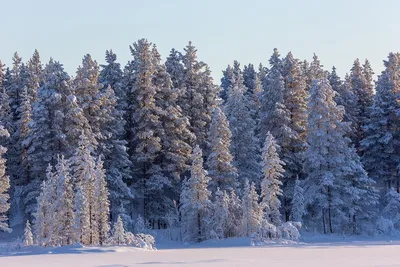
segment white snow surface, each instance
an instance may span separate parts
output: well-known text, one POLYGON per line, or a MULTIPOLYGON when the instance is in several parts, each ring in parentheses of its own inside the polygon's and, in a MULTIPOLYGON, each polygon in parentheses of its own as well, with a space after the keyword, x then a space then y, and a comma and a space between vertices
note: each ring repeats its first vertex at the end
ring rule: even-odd
POLYGON ((42 267, 46 266, 57 267, 96 267, 167 266, 221 266, 237 266, 256 267, 260 266, 277 267, 291 266, 302 267, 344 267, 348 266, 355 267, 361 266, 390 267, 400 266, 400 258, 398 257, 400 249, 400 239, 362 237, 314 236, 310 235, 303 238, 303 242, 272 242, 265 244, 254 245, 249 238, 237 238, 222 240, 211 240, 198 244, 185 244, 169 241, 159 241, 158 250, 146 250, 129 247, 91 247, 75 246, 55 248, 26 248, 16 249, 11 246, 12 243, 0 243, 0 267, 42 267))

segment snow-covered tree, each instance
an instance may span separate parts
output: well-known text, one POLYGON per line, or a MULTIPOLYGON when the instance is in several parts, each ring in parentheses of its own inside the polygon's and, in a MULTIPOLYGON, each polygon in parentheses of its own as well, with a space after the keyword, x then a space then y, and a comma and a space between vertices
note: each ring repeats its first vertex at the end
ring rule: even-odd
POLYGON ((48 164, 55 166, 59 155, 70 157, 78 146, 79 138, 83 131, 88 137, 92 135, 91 129, 88 122, 84 116, 82 109, 78 106, 75 95, 71 95, 71 91, 69 83, 70 78, 60 63, 51 59, 45 68, 43 78, 45 83, 38 89, 37 100, 33 103, 31 120, 28 125, 29 131, 23 143, 28 148, 27 153, 27 160, 29 164, 30 183, 26 190, 28 198, 24 199, 27 204, 26 212, 31 213, 35 203, 35 198, 39 195, 40 184, 48 164))
POLYGON ((32 246, 34 243, 33 235, 30 222, 27 220, 25 225, 24 234, 24 245, 27 246, 32 246))
POLYGON ((244 186, 242 202, 242 211, 243 217, 242 215, 241 230, 242 236, 246 236, 248 237, 252 234, 258 231, 261 225, 263 215, 262 208, 258 202, 259 200, 259 196, 256 190, 255 184, 253 183, 250 184, 247 179, 244 186))
POLYGON ((229 214, 225 232, 226 237, 236 237, 241 235, 241 225, 243 216, 242 203, 241 199, 239 197, 234 190, 229 195, 228 210, 228 214, 229 214))
POLYGON ((218 88, 214 85, 211 77, 211 73, 207 65, 203 62, 197 60, 197 49, 189 42, 182 57, 182 61, 184 65, 184 78, 183 93, 178 102, 178 105, 182 108, 184 116, 189 118, 191 130, 196 137, 195 144, 198 144, 203 149, 206 155, 208 154, 205 149, 207 148, 206 144, 208 129, 211 122, 212 112, 217 105, 218 88))
POLYGON ((46 170, 46 179, 42 182, 40 194, 37 198, 37 205, 36 210, 34 214, 34 233, 35 239, 38 245, 45 246, 52 246, 58 244, 59 238, 56 231, 57 227, 57 220, 56 207, 54 204, 57 199, 57 179, 56 175, 53 171, 53 168, 50 164, 46 170))
POLYGON ((226 115, 229 122, 229 127, 232 134, 231 139, 231 147, 230 151, 232 152, 233 160, 233 164, 237 169, 241 185, 243 185, 246 179, 253 181, 257 184, 259 184, 259 180, 260 174, 259 169, 258 140, 255 135, 256 122, 253 120, 251 112, 252 106, 249 98, 245 96, 246 89, 239 80, 234 87, 229 89, 226 103, 224 109, 226 115))
POLYGON ((254 65, 252 64, 247 64, 249 65, 245 65, 243 71, 243 83, 247 90, 248 91, 244 92, 246 96, 253 96, 254 94, 258 89, 258 80, 257 73, 254 68, 254 65))
POLYGON ((169 55, 166 60, 165 64, 166 70, 167 71, 171 78, 173 88, 179 90, 179 94, 181 94, 182 89, 184 80, 184 67, 182 61, 182 54, 178 51, 174 49, 172 49, 169 55))
POLYGON ((57 221, 55 226, 53 230, 58 239, 58 244, 63 245, 71 245, 74 240, 74 226, 75 220, 74 205, 73 201, 75 196, 73 190, 72 179, 70 175, 70 165, 68 161, 62 156, 58 158, 57 166, 56 164, 55 169, 55 175, 57 180, 56 187, 56 193, 57 197, 55 203, 53 203, 57 221))
POLYGON ((399 119, 399 94, 400 88, 399 84, 400 54, 396 53, 389 53, 388 60, 384 61, 385 69, 378 78, 375 97, 373 106, 369 110, 368 119, 364 128, 364 138, 361 143, 361 148, 363 155, 363 162, 369 175, 376 181, 378 186, 383 189, 383 195, 391 188, 395 188, 398 193, 400 189, 400 180, 397 170, 400 160, 399 152, 400 148, 400 136, 398 130, 400 126, 399 119))
MULTIPOLYGON (((72 86, 74 95, 75 95, 80 108, 82 108, 83 113, 89 123, 92 130, 93 136, 87 136, 93 148, 97 149, 99 146, 103 145, 103 141, 109 139, 109 129, 105 126, 112 121, 110 107, 114 106, 108 102, 115 102, 115 99, 111 99, 101 91, 102 85, 98 82, 99 74, 99 67, 96 61, 92 59, 91 54, 86 54, 82 61, 82 66, 78 67, 77 73, 72 86)), ((102 153, 102 151, 95 151, 95 153, 102 153)))
POLYGON ((126 89, 123 85, 123 73, 121 69, 120 63, 116 62, 117 56, 111 49, 106 51, 105 55, 106 65, 101 65, 101 70, 99 74, 98 80, 103 86, 103 88, 111 87, 115 93, 117 100, 117 109, 120 111, 126 111, 127 105, 127 94, 126 89))
POLYGON ((231 142, 231 133, 229 127, 229 123, 225 115, 221 109, 218 106, 214 111, 210 128, 209 137, 210 153, 207 159, 207 164, 209 175, 211 179, 210 184, 210 188, 214 193, 218 187, 223 191, 227 191, 229 192, 236 189, 238 185, 237 177, 238 179, 237 169, 232 164, 233 157, 230 152, 231 142))
POLYGON ((119 215, 116 221, 113 226, 113 229, 111 239, 113 244, 120 245, 125 245, 126 243, 126 234, 122 218, 119 215))
POLYGON ((28 78, 27 91, 30 104, 33 104, 35 100, 36 102, 38 92, 38 88, 43 85, 43 67, 41 63, 40 58, 39 52, 35 49, 34 53, 29 61, 28 61, 27 65, 28 69, 28 78))
POLYGON ((133 58, 133 61, 130 63, 133 70, 133 83, 130 95, 130 122, 128 122, 132 127, 128 136, 130 136, 129 143, 133 165, 134 181, 137 194, 137 199, 140 205, 140 212, 147 221, 152 215, 157 216, 155 209, 149 207, 163 203, 154 202, 152 196, 160 196, 160 190, 169 185, 169 181, 161 171, 162 169, 160 160, 162 145, 161 137, 163 134, 162 124, 160 118, 162 111, 156 102, 156 96, 159 90, 155 85, 153 79, 157 70, 155 64, 154 55, 151 49, 151 43, 144 39, 141 39, 130 47, 133 58))
POLYGON ((80 144, 71 160, 71 165, 73 180, 77 194, 75 203, 76 219, 76 230, 78 238, 82 244, 99 244, 98 220, 96 216, 96 208, 98 202, 95 196, 95 182, 97 174, 96 171, 96 163, 92 155, 93 148, 91 146, 90 141, 82 133, 80 140, 80 144))
POLYGON ((211 228, 214 233, 215 237, 219 238, 223 238, 227 237, 226 232, 228 229, 229 207, 229 195, 225 192, 227 191, 220 191, 218 187, 216 193, 215 191, 215 196, 213 204, 213 214, 211 218, 212 224, 211 228))
POLYGON ((282 196, 282 192, 281 188, 282 184, 281 180, 283 176, 285 163, 281 161, 277 152, 279 148, 274 138, 270 132, 268 132, 265 141, 264 145, 262 149, 262 171, 263 177, 261 183, 261 205, 264 213, 263 215, 264 219, 266 219, 271 223, 276 226, 280 225, 282 221, 280 212, 281 204, 279 197, 282 196))
POLYGON ((291 221, 298 222, 302 223, 302 219, 304 214, 305 214, 305 208, 304 191, 302 187, 300 179, 296 179, 292 201, 291 221))
POLYGON ((210 179, 207 175, 207 171, 204 170, 203 163, 202 152, 198 145, 194 149, 192 155, 191 175, 189 179, 185 180, 183 186, 180 198, 181 207, 180 208, 182 225, 183 239, 185 241, 190 241, 199 242, 206 239, 209 234, 210 200, 209 200, 211 193, 208 189, 208 184, 210 179))
POLYGON ((354 118, 353 125, 354 130, 355 130, 352 141, 354 142, 356 148, 358 149, 360 141, 363 139, 363 133, 362 128, 364 125, 368 116, 367 111, 368 107, 372 106, 373 102, 373 94, 374 94, 371 82, 372 82, 372 72, 369 63, 366 70, 369 77, 370 81, 367 82, 364 72, 363 67, 358 59, 356 59, 350 72, 349 79, 352 91, 356 97, 357 111, 354 118))
MULTIPOLYGON (((345 135, 348 130, 348 123, 342 122, 343 116, 343 107, 337 106, 334 100, 335 94, 326 78, 319 80, 314 80, 309 104, 308 127, 308 133, 307 138, 309 146, 306 152, 306 158, 305 169, 308 176, 305 182, 305 198, 309 203, 308 214, 315 226, 321 225, 324 232, 329 233, 339 230, 346 230, 350 226, 354 232, 357 226, 361 225, 359 209, 367 209, 371 210, 376 203, 376 194, 372 188, 373 182, 368 178, 358 157, 354 150, 350 145, 350 141, 345 135)), ((364 213, 370 217, 373 211, 364 213)))
MULTIPOLYGON (((0 231, 6 231, 8 232, 12 230, 8 226, 8 219, 7 212, 10 208, 8 191, 10 186, 10 182, 9 177, 6 173, 6 160, 3 155, 7 152, 6 148, 0 145, 0 231)), ((3 139, 9 137, 7 130, 0 124, 0 135, 3 139)))
POLYGON ((108 192, 106 178, 105 170, 103 168, 103 161, 99 158, 96 163, 95 175, 96 175, 94 182, 95 191, 94 194, 95 201, 93 209, 95 213, 96 220, 98 221, 99 241, 101 245, 105 243, 109 236, 110 227, 109 223, 110 207, 110 203, 108 197, 109 193, 108 192))
POLYGON ((74 207, 75 213, 75 220, 74 227, 75 241, 84 244, 90 244, 90 208, 89 203, 84 194, 80 184, 78 182, 78 187, 76 192, 74 201, 75 203, 74 207))

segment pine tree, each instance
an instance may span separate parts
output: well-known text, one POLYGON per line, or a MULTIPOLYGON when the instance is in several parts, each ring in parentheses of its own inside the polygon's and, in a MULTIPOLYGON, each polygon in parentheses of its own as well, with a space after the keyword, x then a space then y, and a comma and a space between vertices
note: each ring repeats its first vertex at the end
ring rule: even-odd
POLYGON ((292 201, 292 205, 291 220, 295 222, 299 222, 302 223, 302 219, 304 214, 305 214, 305 207, 304 192, 301 183, 300 179, 296 179, 292 201))
POLYGON ((92 155, 93 147, 91 147, 90 141, 82 133, 80 140, 80 144, 71 160, 73 179, 77 193, 75 207, 77 222, 76 224, 78 235, 82 244, 99 244, 100 240, 98 220, 96 211, 96 207, 99 203, 95 195, 96 187, 95 189, 96 174, 96 163, 92 155))
POLYGON ((206 143, 209 126, 211 122, 212 112, 217 105, 218 88, 214 85, 211 77, 211 73, 207 65, 203 62, 197 60, 197 51, 190 41, 188 45, 185 49, 185 53, 182 57, 182 61, 184 65, 184 91, 177 104, 182 108, 184 116, 189 118, 192 133, 196 136, 195 144, 198 144, 204 151, 206 156, 208 154, 206 149, 207 147, 206 143))
POLYGON ((237 167, 238 176, 242 185, 246 179, 253 181, 258 185, 260 175, 259 171, 258 146, 258 139, 255 137, 256 123, 252 117, 251 110, 251 103, 245 95, 246 88, 239 82, 228 91, 228 95, 224 110, 229 122, 229 127, 232 134, 231 141, 231 148, 233 159, 233 166, 237 167))
POLYGON ((161 203, 152 201, 152 196, 156 196, 160 194, 160 190, 167 186, 169 181, 161 172, 162 168, 160 161, 162 145, 161 137, 164 133, 160 119, 162 112, 161 108, 156 104, 156 96, 159 90, 155 84, 153 79, 157 70, 155 64, 154 55, 151 49, 151 43, 144 39, 141 39, 130 47, 133 58, 131 65, 134 71, 133 76, 133 86, 131 89, 131 104, 130 109, 131 115, 129 124, 132 126, 129 143, 133 165, 134 165, 135 183, 137 198, 140 202, 140 212, 147 221, 152 215, 157 216, 160 214, 151 214, 156 210, 150 207, 161 203))
POLYGON ((38 245, 43 246, 54 246, 60 244, 60 237, 57 232, 57 222, 56 205, 53 204, 57 201, 57 174, 53 172, 53 168, 50 164, 46 170, 46 180, 42 182, 41 189, 40 193, 36 200, 37 204, 36 210, 34 214, 34 232, 38 245))
MULTIPOLYGON (((10 232, 11 230, 8 226, 8 221, 7 212, 10 208, 10 204, 8 203, 9 197, 8 191, 10 187, 10 182, 9 177, 6 173, 6 160, 3 155, 7 152, 6 148, 0 145, 0 231, 5 231, 10 232)), ((0 125, 0 136, 3 138, 7 138, 9 135, 7 131, 3 126, 4 125, 0 125)))
POLYGON ((369 175, 376 181, 378 186, 383 189, 383 195, 393 187, 398 193, 400 189, 400 182, 397 170, 400 160, 400 155, 396 152, 400 150, 399 133, 399 101, 398 103, 399 88, 398 84, 399 78, 400 54, 396 53, 390 53, 387 61, 384 61, 385 69, 378 78, 375 97, 373 106, 369 109, 369 113, 367 122, 363 129, 365 138, 361 141, 361 149, 363 156, 363 162, 369 175))
POLYGON ((84 194, 81 187, 81 184, 78 183, 77 189, 74 200, 75 204, 75 221, 74 225, 75 241, 84 244, 90 244, 90 210, 89 203, 84 194))
MULTIPOLYGON (((3 72, 3 66, 4 66, 0 61, 0 120, 5 129, 9 132, 10 135, 12 135, 14 127, 13 122, 13 116, 12 111, 10 106, 10 102, 8 93, 6 89, 10 87, 11 77, 11 73, 9 69, 7 67, 6 72, 3 72)), ((9 140, 8 139, 7 143, 11 141, 9 140)))
POLYGON ((169 213, 174 212, 175 207, 174 202, 179 199, 180 189, 179 191, 181 181, 188 176, 190 165, 190 158, 192 150, 191 144, 193 144, 196 137, 190 130, 190 126, 188 118, 184 116, 181 108, 178 104, 178 100, 181 93, 181 88, 175 88, 170 76, 168 73, 165 65, 161 64, 161 58, 155 46, 152 51, 154 64, 156 69, 153 80, 155 85, 159 90, 156 96, 156 105, 162 109, 160 116, 160 120, 162 124, 163 133, 160 137, 163 149, 160 154, 160 159, 162 171, 168 180, 168 187, 164 188, 161 194, 157 193, 152 196, 156 201, 160 215, 165 221, 169 213))
POLYGON ((55 212, 57 215, 57 225, 55 229, 55 235, 57 235, 59 239, 59 243, 62 245, 71 245, 74 240, 74 224, 75 220, 74 205, 73 201, 75 197, 72 184, 72 179, 70 175, 70 165, 68 161, 62 156, 58 158, 57 164, 55 168, 55 174, 57 178, 57 185, 56 192, 58 197, 53 205, 55 205, 55 212))
POLYGON ((172 49, 165 63, 166 70, 170 76, 171 77, 172 85, 174 89, 178 90, 180 96, 181 93, 182 95, 182 91, 184 80, 184 67, 182 61, 182 54, 176 50, 172 49))
POLYGON ((110 207, 110 203, 108 197, 109 193, 107 187, 105 171, 103 168, 103 163, 100 158, 96 161, 96 166, 95 173, 96 175, 94 183, 95 191, 94 195, 95 199, 95 204, 94 208, 96 215, 96 220, 98 220, 99 241, 102 246, 107 240, 109 236, 110 227, 109 223, 110 207))
POLYGON ((226 237, 236 237, 240 236, 241 232, 241 225, 243 217, 242 202, 238 195, 233 191, 227 196, 229 197, 228 208, 228 215, 229 213, 227 224, 225 231, 226 233, 226 237))
POLYGON ((34 242, 33 240, 33 236, 31 228, 31 224, 30 224, 29 220, 27 220, 25 225, 24 234, 24 242, 25 246, 32 246, 34 242))
POLYGON ((29 100, 31 105, 36 101, 37 97, 38 89, 43 83, 43 67, 41 63, 40 58, 39 52, 35 49, 34 53, 29 61, 27 65, 28 69, 28 78, 27 91, 29 100))
POLYGON ((105 59, 107 63, 106 65, 101 65, 101 70, 99 74, 98 81, 102 84, 102 88, 108 88, 109 85, 113 90, 117 99, 117 110, 125 112, 127 108, 127 94, 126 89, 123 85, 123 74, 120 63, 116 63, 117 56, 111 49, 106 51, 105 55, 105 59))
POLYGON ((274 225, 279 226, 281 223, 281 216, 280 212, 281 204, 279 197, 282 196, 282 192, 281 188, 282 184, 281 180, 283 176, 285 163, 281 161, 277 152, 279 148, 274 138, 270 132, 268 132, 265 141, 262 151, 262 166, 263 178, 261 184, 261 197, 262 199, 261 204, 264 211, 263 217, 267 220, 274 225))
POLYGON ((212 224, 212 228, 217 238, 225 238, 226 236, 226 231, 228 226, 229 210, 229 197, 226 191, 220 191, 218 187, 215 193, 215 199, 213 205, 213 214, 211 218, 212 224))
POLYGON ((253 233, 258 231, 261 225, 262 215, 262 209, 258 202, 259 196, 256 190, 254 182, 250 185, 248 180, 246 180, 243 192, 242 205, 242 213, 243 215, 241 225, 242 231, 242 235, 248 237, 253 233))
POLYGON ((90 54, 86 54, 82 61, 82 66, 79 66, 76 77, 73 82, 73 92, 77 99, 80 108, 82 108, 83 113, 91 127, 94 139, 91 139, 91 136, 86 136, 88 137, 93 148, 95 148, 95 153, 99 154, 103 152, 97 150, 98 146, 103 145, 103 141, 109 139, 109 133, 107 127, 104 126, 112 120, 109 101, 115 101, 115 99, 110 99, 101 92, 102 84, 100 84, 98 80, 99 76, 99 67, 96 61, 93 60, 90 54))
POLYGON ((356 127, 356 117, 359 112, 359 108, 357 104, 357 97, 354 93, 352 89, 350 77, 346 74, 344 82, 342 82, 336 72, 336 68, 334 66, 331 73, 330 73, 328 78, 333 90, 336 92, 335 99, 334 99, 337 104, 343 106, 345 110, 344 116, 343 117, 343 121, 350 122, 350 130, 348 135, 351 139, 355 139, 356 130, 355 125, 356 127))
POLYGON ((202 152, 198 145, 193 150, 192 156, 191 177, 184 182, 180 198, 181 207, 180 208, 182 225, 183 237, 183 241, 190 241, 199 242, 206 239, 209 234, 208 230, 208 222, 210 214, 210 202, 209 200, 211 193, 208 189, 208 184, 211 179, 207 176, 207 172, 203 169, 203 163, 202 152))
POLYGON ((258 89, 258 80, 257 73, 254 68, 254 66, 253 64, 249 64, 246 66, 245 64, 243 71, 243 83, 247 90, 245 93, 246 96, 253 96, 254 94, 258 89))
POLYGON ((289 128, 293 131, 294 135, 289 140, 288 138, 289 143, 280 144, 283 149, 281 157, 286 164, 283 182, 283 189, 285 193, 283 200, 283 204, 285 212, 285 219, 289 220, 291 208, 291 199, 293 194, 294 184, 297 175, 303 176, 302 173, 303 170, 302 165, 304 152, 306 148, 307 105, 308 93, 306 89, 306 82, 302 73, 300 64, 298 60, 294 58, 290 51, 287 56, 282 61, 282 75, 284 78, 285 87, 283 96, 284 104, 289 113, 290 119, 289 128))
POLYGON ((231 134, 228 121, 225 115, 221 109, 218 107, 214 110, 209 136, 210 152, 211 152, 207 159, 207 164, 209 175, 211 179, 210 183, 210 187, 213 192, 216 192, 216 189, 219 188, 224 191, 228 191, 229 192, 236 189, 238 185, 237 180, 238 177, 237 170, 232 164, 233 157, 230 152, 231 140, 231 134))
MULTIPOLYGON (((372 188, 373 182, 367 177, 359 158, 350 144, 350 140, 345 135, 349 129, 348 123, 342 122, 343 116, 343 108, 335 104, 334 99, 335 94, 326 78, 319 80, 314 80, 309 104, 308 127, 308 134, 307 138, 309 146, 306 152, 306 172, 308 176, 305 182, 305 197, 309 204, 309 216, 313 217, 314 226, 318 226, 318 221, 322 222, 322 228, 325 233, 331 233, 337 230, 344 230, 350 226, 356 232, 356 226, 361 224, 358 211, 372 208, 376 203, 376 196, 372 188)), ((374 212, 364 212, 370 217, 374 212)))
POLYGON ((48 203, 46 201, 46 183, 44 180, 41 185, 41 191, 37 199, 37 207, 36 211, 34 215, 34 234, 36 242, 39 245, 45 245, 47 241, 48 230, 47 223, 48 223, 46 219, 48 212, 47 207, 48 203))

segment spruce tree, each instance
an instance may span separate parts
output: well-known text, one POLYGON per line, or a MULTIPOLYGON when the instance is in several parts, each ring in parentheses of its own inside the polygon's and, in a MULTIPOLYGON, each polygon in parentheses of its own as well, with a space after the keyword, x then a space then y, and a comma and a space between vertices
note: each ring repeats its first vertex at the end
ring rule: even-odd
POLYGON ((94 183, 95 191, 94 196, 95 200, 95 204, 94 208, 96 215, 96 220, 98 220, 99 241, 101 245, 105 244, 109 236, 110 227, 109 223, 110 207, 110 202, 108 198, 109 193, 108 192, 106 178, 105 170, 103 168, 103 161, 99 158, 96 163, 96 167, 95 172, 96 175, 94 183))
POLYGON ((161 171, 162 167, 160 161, 162 145, 161 136, 164 134, 160 117, 162 113, 162 109, 156 104, 156 96, 159 90, 155 84, 153 78, 157 71, 151 47, 151 43, 144 39, 141 39, 130 47, 133 58, 133 61, 130 63, 133 70, 133 82, 130 97, 130 122, 127 123, 132 126, 128 136, 132 139, 128 139, 133 165, 133 170, 135 175, 134 182, 140 207, 140 212, 147 221, 152 216, 159 216, 151 213, 156 211, 150 207, 159 203, 152 201, 152 196, 159 195, 160 191, 163 187, 168 185, 168 180, 161 171))
POLYGON ((275 226, 279 226, 281 223, 281 216, 280 212, 281 204, 279 197, 282 196, 282 192, 281 188, 282 184, 281 180, 284 175, 284 167, 285 163, 280 160, 278 153, 279 146, 277 144, 274 138, 270 132, 268 132, 265 141, 264 145, 262 149, 262 168, 263 178, 261 182, 261 203, 264 213, 263 217, 275 226))
POLYGON ((210 217, 210 208, 211 202, 209 200, 211 193, 208 189, 208 184, 210 179, 207 175, 207 171, 204 170, 203 165, 203 158, 201 149, 197 145, 193 151, 192 155, 191 176, 184 182, 180 198, 181 208, 180 206, 183 236, 183 241, 194 242, 199 242, 206 239, 209 234, 208 222, 210 217))
POLYGON ((243 192, 242 205, 242 223, 241 221, 242 236, 249 237, 254 233, 258 231, 261 225, 262 218, 263 214, 262 213, 262 209, 258 202, 259 200, 259 196, 256 190, 255 184, 253 183, 250 184, 248 180, 246 180, 243 192))
POLYGON ((357 227, 361 225, 360 210, 368 210, 363 214, 370 218, 373 214, 373 207, 376 203, 376 194, 372 188, 373 182, 367 176, 358 156, 350 145, 350 141, 345 135, 349 128, 348 123, 342 122, 343 116, 343 107, 337 106, 334 100, 335 93, 325 77, 321 80, 314 80, 309 104, 308 127, 308 133, 307 138, 309 146, 306 152, 306 158, 305 169, 308 176, 305 182, 305 197, 309 204, 309 216, 312 216, 315 228, 321 225, 324 233, 332 233, 336 231, 346 230, 350 227, 353 232, 357 232, 357 227))
POLYGON ((252 108, 250 100, 245 96, 246 88, 242 84, 239 79, 235 86, 228 91, 228 95, 224 110, 229 122, 229 127, 232 135, 231 138, 231 147, 230 151, 232 152, 233 160, 233 166, 237 167, 238 176, 240 179, 240 184, 243 185, 245 180, 253 181, 257 184, 259 184, 259 180, 260 174, 259 170, 258 147, 258 140, 255 135, 256 133, 256 123, 252 117, 251 110, 252 108))
POLYGON ((300 179, 296 179, 292 201, 291 221, 298 222, 302 223, 303 219, 302 219, 305 213, 305 205, 304 192, 301 183, 300 179))
POLYGON ((294 58, 290 51, 287 56, 282 61, 282 74, 284 79, 285 87, 283 95, 283 102, 290 115, 290 119, 289 128, 293 131, 294 135, 289 139, 289 143, 285 144, 279 144, 283 147, 282 159, 286 162, 283 184, 283 189, 285 192, 283 199, 283 204, 285 212, 285 219, 289 220, 291 208, 291 199, 293 194, 294 184, 297 175, 303 176, 302 173, 303 156, 306 148, 307 115, 307 105, 308 93, 306 89, 306 82, 302 74, 301 67, 298 60, 294 58))
POLYGON ((238 179, 237 169, 232 164, 233 158, 230 152, 231 142, 231 133, 229 129, 229 123, 225 115, 221 109, 218 106, 213 113, 212 121, 209 134, 210 154, 207 159, 207 165, 210 178, 211 178, 210 185, 211 190, 215 193, 218 187, 219 188, 224 191, 228 191, 229 192, 236 189, 238 185, 237 177, 238 179))
POLYGON ((254 65, 252 64, 247 64, 249 65, 245 65, 243 71, 243 83, 246 88, 247 88, 246 92, 244 92, 246 96, 253 96, 254 94, 258 89, 258 82, 257 73, 254 68, 254 65))
POLYGON ((74 224, 75 220, 74 205, 73 201, 75 196, 73 191, 72 178, 70 175, 70 163, 62 156, 58 158, 57 166, 56 164, 55 169, 55 175, 57 178, 56 190, 57 196, 56 202, 52 204, 55 206, 55 212, 57 215, 57 225, 55 229, 55 234, 58 236, 60 245, 69 245, 73 244, 74 238, 74 224))
MULTIPOLYGON (((0 231, 5 231, 9 232, 12 230, 8 226, 8 219, 7 212, 10 208, 8 191, 10 187, 10 182, 9 177, 6 173, 6 160, 3 155, 7 152, 7 149, 0 144, 0 231)), ((0 136, 3 138, 7 138, 9 135, 6 129, 0 124, 0 136)))
POLYGON ((179 95, 182 94, 182 90, 184 85, 184 67, 182 61, 182 54, 178 51, 174 49, 172 49, 169 55, 166 60, 165 64, 166 70, 170 76, 171 78, 172 83, 172 87, 179 92, 179 95))
POLYGON ((38 88, 43 85, 43 67, 41 63, 40 58, 39 52, 35 49, 34 53, 31 58, 28 62, 27 64, 28 70, 28 79, 27 90, 29 100, 31 105, 36 101, 38 92, 38 88))
POLYGON ((217 105, 218 88, 214 85, 211 77, 211 73, 207 65, 203 62, 197 60, 197 51, 190 41, 184 50, 185 52, 182 58, 182 61, 184 65, 184 91, 177 104, 182 108, 184 116, 189 118, 192 133, 196 136, 195 144, 198 144, 204 150, 204 154, 208 155, 206 143, 209 126, 211 122, 212 112, 217 105))
POLYGON ((111 239, 112 239, 112 243, 116 245, 125 245, 126 243, 126 234, 121 216, 118 216, 117 220, 116 221, 113 226, 113 231, 111 239))
POLYGON ((363 129, 365 138, 361 141, 361 150, 363 155, 362 159, 367 171, 372 178, 376 181, 378 186, 383 189, 383 195, 393 187, 398 193, 400 190, 400 184, 399 175, 397 175, 400 158, 398 151, 400 150, 399 120, 399 106, 398 96, 400 91, 398 86, 399 78, 400 54, 396 53, 389 53, 388 60, 384 61, 385 69, 378 78, 373 106, 369 110, 368 119, 366 124, 363 129))

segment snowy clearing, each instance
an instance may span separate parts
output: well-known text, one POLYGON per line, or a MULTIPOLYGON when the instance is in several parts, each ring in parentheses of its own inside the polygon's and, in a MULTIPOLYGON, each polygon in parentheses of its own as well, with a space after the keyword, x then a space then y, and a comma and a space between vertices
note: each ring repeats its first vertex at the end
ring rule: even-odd
POLYGON ((160 250, 152 251, 126 247, 117 247, 95 248, 76 247, 49 249, 39 249, 35 251, 21 250, 21 254, 7 253, 0 254, 0 267, 18 267, 22 266, 39 267, 47 266, 68 267, 74 266, 103 267, 160 266, 177 266, 181 265, 200 266, 249 266, 253 267, 264 266, 285 266, 312 267, 349 266, 353 267, 362 266, 387 267, 400 266, 400 260, 398 256, 400 249, 400 241, 348 241, 342 242, 336 241, 327 243, 280 245, 272 245, 260 247, 250 247, 248 238, 222 241, 209 241, 184 248, 182 244, 161 244, 160 250))

